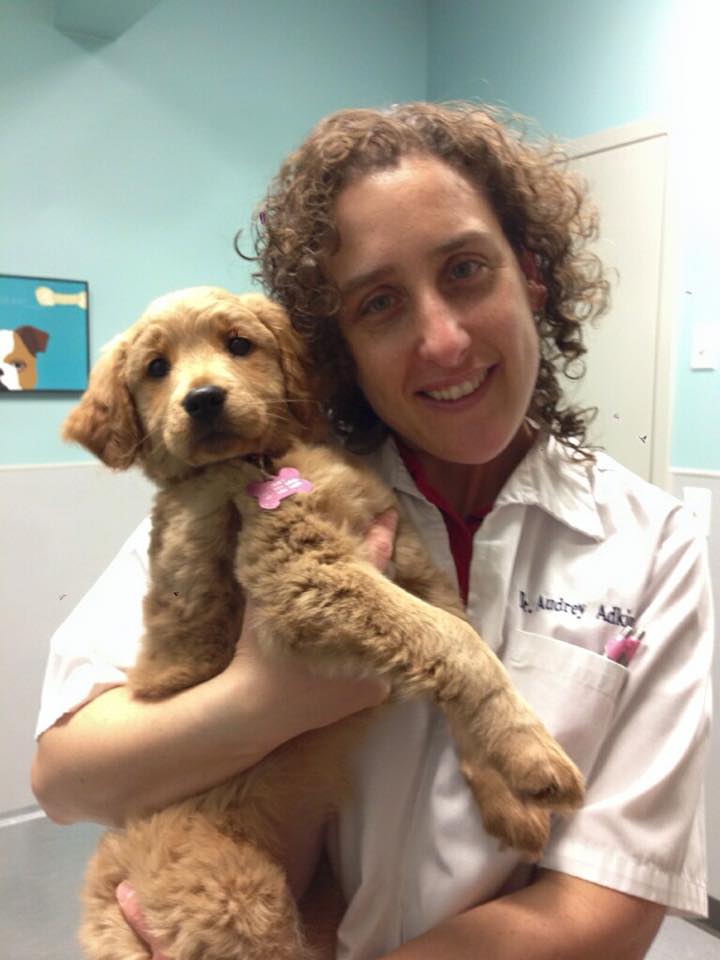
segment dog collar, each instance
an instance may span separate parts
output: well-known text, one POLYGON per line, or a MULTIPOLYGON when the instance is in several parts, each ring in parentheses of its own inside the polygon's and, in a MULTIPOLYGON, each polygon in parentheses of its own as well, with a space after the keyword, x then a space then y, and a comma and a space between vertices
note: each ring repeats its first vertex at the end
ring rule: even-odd
POLYGON ((272 461, 270 455, 260 453, 254 454, 250 454, 246 455, 241 459, 256 467, 266 476, 272 475, 273 469, 272 461))

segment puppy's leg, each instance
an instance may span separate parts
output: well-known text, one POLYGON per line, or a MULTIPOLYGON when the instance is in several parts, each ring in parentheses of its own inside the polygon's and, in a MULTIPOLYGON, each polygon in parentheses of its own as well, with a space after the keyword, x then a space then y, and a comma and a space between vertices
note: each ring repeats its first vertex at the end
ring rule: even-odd
MULTIPOLYGON (((524 803, 565 811, 580 804, 584 790, 579 772, 513 688, 504 667, 465 620, 402 590, 356 556, 358 544, 322 518, 309 514, 294 522, 290 511, 286 512, 283 531, 279 517, 274 535, 260 552, 244 549, 239 552, 239 573, 257 607, 260 636, 314 659, 326 668, 369 670, 390 676, 399 695, 431 694, 448 715, 461 758, 480 805, 488 802, 489 791, 480 785, 485 767, 495 768, 508 789, 524 803)), ((438 575, 428 566, 425 573, 417 568, 399 575, 419 594, 440 605, 449 603, 447 592, 437 586, 438 575)), ((500 840, 512 844, 520 828, 505 830, 497 817, 488 817, 488 828, 500 833, 500 840)), ((406 550, 410 534, 403 530, 399 536, 406 550)))
POLYGON ((488 830, 504 842, 537 856, 547 840, 549 820, 543 811, 531 810, 535 806, 565 812, 579 806, 583 795, 582 779, 575 766, 513 688, 502 664, 466 622, 401 591, 371 570, 354 569, 352 594, 341 590, 336 612, 342 626, 335 625, 334 642, 391 677, 399 695, 431 694, 447 715, 462 767, 477 800, 488 830), (353 608, 373 611, 363 624, 363 640, 357 644, 357 612, 353 620, 353 608), (519 802, 503 804, 511 794, 519 802), (501 793, 492 788, 503 784, 501 793))
MULTIPOLYGON (((467 723, 468 708, 472 714, 473 706, 463 699, 447 701, 444 706, 452 728, 466 775, 478 793, 480 776, 488 761, 506 778, 509 786, 527 803, 534 803, 560 811, 567 811, 578 806, 583 796, 582 778, 576 768, 523 700, 515 693, 503 666, 476 634, 470 650, 480 645, 487 663, 481 668, 497 678, 499 697, 505 708, 496 715, 492 697, 487 702, 488 720, 480 750, 474 741, 477 730, 467 723), (480 767, 475 761, 480 758, 480 767)), ((434 569, 418 536, 407 523, 402 523, 398 531, 396 550, 397 584, 433 606, 465 619, 465 615, 454 587, 434 569)), ((487 798, 488 791, 486 787, 483 792, 487 798)), ((491 775, 489 781, 497 782, 491 775)))
POLYGON ((230 663, 241 627, 244 603, 242 593, 234 574, 234 558, 240 521, 226 491, 226 473, 215 476, 216 470, 171 488, 157 495, 153 517, 153 530, 150 548, 150 583, 144 602, 145 633, 137 661, 130 673, 130 684, 137 695, 148 699, 164 697, 216 675, 230 663))
POLYGON ((170 960, 312 960, 313 955, 302 938, 297 911, 281 869, 259 846, 221 834, 207 819, 181 805, 129 825, 125 834, 112 835, 110 844, 99 847, 84 895, 90 919, 82 925, 82 940, 87 960, 147 960, 148 954, 127 927, 114 900, 115 885, 126 878, 135 889, 149 930, 165 947, 170 960))

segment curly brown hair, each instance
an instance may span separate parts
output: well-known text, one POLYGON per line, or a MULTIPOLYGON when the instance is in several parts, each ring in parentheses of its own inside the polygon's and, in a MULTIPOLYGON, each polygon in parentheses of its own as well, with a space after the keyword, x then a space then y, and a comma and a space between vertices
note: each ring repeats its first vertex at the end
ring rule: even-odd
POLYGON ((608 287, 600 261, 584 247, 597 233, 597 215, 587 202, 584 182, 567 171, 564 156, 555 143, 527 143, 527 122, 486 105, 410 103, 385 110, 357 109, 339 111, 320 121, 302 145, 288 157, 269 187, 255 228, 255 248, 260 268, 256 274, 269 294, 287 309, 296 328, 305 335, 323 383, 330 424, 352 450, 369 450, 388 432, 366 402, 356 382, 352 360, 340 333, 337 318, 341 305, 339 292, 323 271, 322 263, 340 247, 333 216, 334 205, 340 191, 357 177, 394 166, 409 155, 434 155, 461 173, 489 197, 505 235, 518 256, 531 257, 547 293, 543 312, 535 318, 541 345, 540 368, 528 416, 582 454, 591 411, 564 405, 559 373, 578 379, 584 371, 583 325, 606 307, 608 287))

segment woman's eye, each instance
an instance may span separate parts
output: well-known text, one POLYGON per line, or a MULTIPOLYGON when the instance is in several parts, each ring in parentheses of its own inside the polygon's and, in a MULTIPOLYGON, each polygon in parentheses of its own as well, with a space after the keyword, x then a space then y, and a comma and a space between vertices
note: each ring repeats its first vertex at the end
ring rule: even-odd
POLYGON ((450 275, 452 279, 462 280, 471 278, 477 274, 485 265, 481 261, 474 259, 466 259, 454 263, 450 269, 450 275))
POLYGON ((372 297, 363 304, 360 311, 361 315, 372 314, 380 314, 390 309, 394 305, 394 300, 391 294, 379 294, 372 297))
POLYGON ((155 378, 161 378, 167 375, 170 368, 168 361, 165 358, 159 357, 154 359, 148 364, 147 371, 150 377, 155 378))
POLYGON ((228 344, 228 348, 231 353, 236 356, 245 356, 250 352, 253 346, 252 342, 244 337, 236 336, 231 338, 228 344))

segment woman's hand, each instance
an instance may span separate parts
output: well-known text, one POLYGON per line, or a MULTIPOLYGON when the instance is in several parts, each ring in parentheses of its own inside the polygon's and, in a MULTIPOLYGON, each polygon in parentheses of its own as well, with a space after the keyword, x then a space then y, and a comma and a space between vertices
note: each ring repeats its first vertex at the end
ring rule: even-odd
POLYGON ((152 952, 150 960, 169 960, 168 956, 164 953, 153 936, 148 932, 142 912, 137 901, 136 893, 127 881, 122 881, 116 889, 116 898, 125 919, 133 931, 146 945, 152 952))

